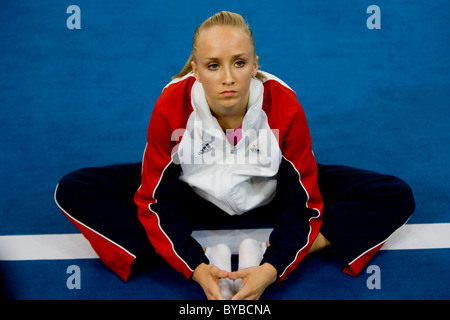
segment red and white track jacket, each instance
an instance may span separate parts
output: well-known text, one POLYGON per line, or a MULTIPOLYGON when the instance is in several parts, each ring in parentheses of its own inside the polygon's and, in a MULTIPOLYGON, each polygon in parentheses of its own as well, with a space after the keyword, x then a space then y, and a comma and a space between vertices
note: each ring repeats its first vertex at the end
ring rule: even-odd
POLYGON ((242 124, 242 139, 234 146, 230 144, 215 118, 211 115, 202 86, 191 74, 171 82, 165 87, 153 110, 148 130, 146 147, 143 158, 142 173, 142 183, 135 196, 139 217, 153 246, 160 255, 173 267, 189 278, 200 263, 208 261, 201 247, 192 236, 184 215, 183 206, 174 195, 181 181, 187 183, 198 195, 211 202, 230 215, 239 215, 268 203, 277 195, 280 199, 279 218, 270 236, 270 244, 261 263, 270 262, 276 269, 281 280, 294 269, 307 253, 319 231, 323 204, 317 182, 317 169, 312 149, 310 136, 304 112, 293 91, 279 79, 267 73, 263 73, 267 79, 263 82, 252 78, 248 108, 242 124))

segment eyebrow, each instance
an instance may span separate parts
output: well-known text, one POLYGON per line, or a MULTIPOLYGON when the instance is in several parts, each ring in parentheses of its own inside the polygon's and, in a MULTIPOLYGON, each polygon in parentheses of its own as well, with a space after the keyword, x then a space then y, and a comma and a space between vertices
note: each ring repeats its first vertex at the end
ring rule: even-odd
MULTIPOLYGON (((234 55, 233 54, 232 59, 236 60, 235 59, 246 57, 245 58, 249 55, 246 53, 242 53, 240 54, 234 55)), ((220 59, 221 58, 213 57, 206 57, 205 60, 210 61, 219 61, 220 59)))

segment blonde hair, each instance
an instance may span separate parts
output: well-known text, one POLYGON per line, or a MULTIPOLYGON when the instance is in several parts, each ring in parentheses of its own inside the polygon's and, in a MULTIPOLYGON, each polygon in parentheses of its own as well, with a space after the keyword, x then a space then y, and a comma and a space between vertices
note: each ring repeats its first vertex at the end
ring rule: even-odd
MULTIPOLYGON (((249 26, 242 16, 236 13, 225 11, 221 11, 212 16, 203 22, 196 30, 193 37, 193 48, 188 60, 182 70, 176 75, 171 78, 173 79, 180 78, 192 72, 192 67, 191 63, 194 59, 197 47, 197 42, 198 36, 201 31, 206 30, 214 26, 220 25, 224 25, 233 26, 241 28, 248 34, 253 47, 255 47, 253 36, 249 26)), ((260 80, 264 80, 265 79, 264 75, 259 71, 255 77, 260 80)))

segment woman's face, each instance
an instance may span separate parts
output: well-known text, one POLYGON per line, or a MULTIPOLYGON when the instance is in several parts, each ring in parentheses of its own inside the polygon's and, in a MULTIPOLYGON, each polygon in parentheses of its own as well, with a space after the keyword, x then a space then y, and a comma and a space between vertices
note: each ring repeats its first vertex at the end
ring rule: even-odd
POLYGON ((197 48, 192 66, 196 79, 202 83, 208 103, 213 113, 217 115, 233 115, 244 114, 248 105, 250 83, 253 76, 255 76, 258 70, 258 58, 254 53, 254 48, 247 33, 240 28, 231 26, 214 26, 206 30, 200 32, 197 39, 197 48))

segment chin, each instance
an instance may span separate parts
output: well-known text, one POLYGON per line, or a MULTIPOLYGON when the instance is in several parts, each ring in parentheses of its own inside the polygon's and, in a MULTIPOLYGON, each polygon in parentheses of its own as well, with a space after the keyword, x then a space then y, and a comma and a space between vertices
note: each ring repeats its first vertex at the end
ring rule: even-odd
POLYGON ((229 108, 234 107, 240 104, 241 100, 234 98, 230 98, 226 99, 221 99, 219 102, 219 103, 222 107, 229 108))

